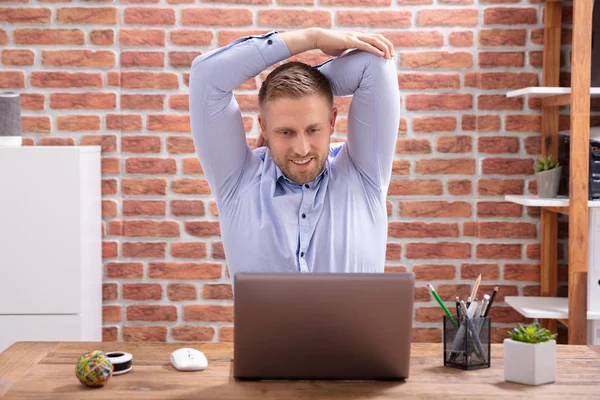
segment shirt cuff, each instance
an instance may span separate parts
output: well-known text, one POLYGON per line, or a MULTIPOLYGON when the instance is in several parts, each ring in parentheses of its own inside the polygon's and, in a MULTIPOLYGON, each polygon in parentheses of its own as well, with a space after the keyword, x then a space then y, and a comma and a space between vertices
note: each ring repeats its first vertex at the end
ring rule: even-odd
POLYGON ((267 67, 284 60, 290 57, 291 55, 287 46, 283 40, 277 32, 273 31, 263 35, 257 36, 253 36, 254 42, 262 57, 267 67))

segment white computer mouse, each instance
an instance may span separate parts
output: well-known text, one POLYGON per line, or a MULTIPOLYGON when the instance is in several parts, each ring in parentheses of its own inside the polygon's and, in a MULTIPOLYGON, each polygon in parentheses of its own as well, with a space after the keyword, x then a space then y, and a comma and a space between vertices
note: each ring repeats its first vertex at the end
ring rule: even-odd
POLYGON ((171 363, 177 370, 184 371, 191 371, 204 370, 208 366, 208 362, 206 357, 203 352, 192 348, 180 348, 171 353, 171 363))

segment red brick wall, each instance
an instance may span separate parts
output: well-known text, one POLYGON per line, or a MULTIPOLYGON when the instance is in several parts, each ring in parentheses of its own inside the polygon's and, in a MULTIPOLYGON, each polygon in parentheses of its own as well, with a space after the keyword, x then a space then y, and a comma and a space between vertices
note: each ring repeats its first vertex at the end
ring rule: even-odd
MULTIPOLYGON (((539 211, 503 202, 503 194, 533 193, 532 159, 540 152, 539 102, 504 97, 506 90, 540 84, 543 4, 525 0, 371 0, 305 0, 153 0, 103 1, 21 0, 0 6, 1 88, 22 92, 23 130, 27 145, 101 145, 103 149, 104 287, 104 340, 232 340, 232 313, 231 290, 219 235, 218 214, 194 152, 188 117, 189 66, 196 55, 249 33, 314 26, 372 30, 384 33, 396 45, 399 83, 402 93, 402 116, 388 206, 390 216, 387 271, 412 270, 417 278, 414 340, 441 341, 441 312, 424 286, 432 280, 443 299, 452 300, 457 292, 466 297, 477 274, 483 273, 482 288, 490 292, 496 283, 502 284, 493 313, 496 341, 521 317, 503 302, 504 295, 539 293, 539 211)), ((237 92, 250 144, 257 133, 257 91, 264 74, 243 84, 237 92)), ((335 138, 344 141, 349 98, 335 100, 341 112, 335 138)), ((312 63, 324 61, 324 55, 313 52, 295 58, 312 63)), ((566 8, 564 20, 569 25, 570 12, 566 8)), ((566 31, 564 43, 570 43, 570 31, 566 31)))

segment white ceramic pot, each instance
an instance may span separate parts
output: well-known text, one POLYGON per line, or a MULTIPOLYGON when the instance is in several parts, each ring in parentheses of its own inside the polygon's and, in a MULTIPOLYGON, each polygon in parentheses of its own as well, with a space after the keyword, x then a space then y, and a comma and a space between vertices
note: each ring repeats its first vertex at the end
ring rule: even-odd
POLYGON ((504 339, 504 375, 506 381, 530 385, 538 385, 555 382, 556 374, 556 340, 551 340, 546 342, 534 344, 521 342, 510 339, 504 339))

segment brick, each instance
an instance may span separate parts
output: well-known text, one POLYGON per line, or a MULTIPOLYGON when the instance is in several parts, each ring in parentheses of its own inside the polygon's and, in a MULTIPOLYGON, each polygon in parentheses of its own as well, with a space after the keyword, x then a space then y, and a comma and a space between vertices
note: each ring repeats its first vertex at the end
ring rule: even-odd
POLYGON ((159 153, 161 148, 161 142, 159 137, 153 136, 126 136, 122 138, 121 147, 123 152, 128 153, 159 153))
MULTIPOLYGON (((290 9, 286 10, 280 9, 275 10, 258 10, 257 25, 261 26, 290 27, 315 27, 328 28, 332 26, 332 20, 330 11, 324 10, 296 10, 290 9)), ((220 23, 219 25, 224 25, 220 23)))
POLYGON ((175 24, 175 10, 171 8, 143 7, 128 7, 124 9, 124 23, 127 24, 160 25, 164 25, 166 26, 175 24))
POLYGON ((167 334, 167 326, 123 326, 123 341, 128 342, 166 342, 167 334))
POLYGON ((506 131, 511 132, 519 132, 526 133, 533 132, 537 133, 541 132, 541 116, 537 115, 505 115, 505 121, 506 131))
POLYGON ((1 56, 1 60, 4 65, 11 66, 24 66, 33 65, 34 61, 34 52, 30 50, 3 50, 1 56))
POLYGON ((64 24, 117 24, 117 7, 66 7, 57 9, 57 22, 64 24))
POLYGON ((116 217, 117 215, 117 204, 115 201, 111 200, 103 200, 102 203, 102 216, 106 218, 107 217, 116 217))
POLYGON ((183 307, 183 320, 187 322, 201 321, 204 322, 233 322, 233 306, 229 305, 204 305, 194 304, 192 305, 187 305, 183 307))
POLYGON ((166 145, 167 145, 167 151, 171 154, 194 154, 195 150, 194 143, 192 137, 187 137, 181 136, 183 137, 168 137, 166 145))
POLYGON ((50 107, 53 109, 89 109, 108 110, 116 108, 116 95, 112 93, 85 92, 87 93, 54 93, 50 94, 50 107))
POLYGON ((500 130, 500 116, 496 115, 463 115, 461 121, 461 129, 464 131, 489 132, 496 132, 500 130))
POLYGON ((516 195, 524 194, 524 181, 521 179, 482 179, 478 180, 477 189, 479 195, 484 196, 493 196, 516 195))
POLYGON ((391 180, 388 190, 388 196, 406 196, 429 195, 441 195, 443 190, 441 181, 437 180, 391 180))
POLYGON ((431 153, 431 146, 429 140, 425 139, 400 139, 396 141, 396 153, 401 154, 426 154, 431 153))
POLYGON ((438 137, 436 143, 436 148, 438 152, 445 153, 468 153, 472 151, 472 138, 469 136, 450 136, 446 137, 438 137))
POLYGON ((57 126, 58 130, 63 131, 77 132, 80 131, 96 131, 100 129, 101 121, 100 116, 96 115, 59 115, 57 118, 57 126))
POLYGON ((0 45, 6 45, 8 42, 8 37, 5 31, 1 29, 0 30, 0 45))
POLYGON ((51 124, 50 117, 44 116, 21 116, 21 131, 24 133, 50 133, 51 129, 51 124))
POLYGON ((189 258, 198 259, 205 258, 207 254, 206 249, 206 244, 201 242, 180 242, 171 244, 171 255, 175 258, 189 258))
POLYGON ((109 301, 116 300, 118 297, 118 287, 116 283, 104 283, 102 286, 102 297, 103 301, 109 301))
POLYGON ((30 78, 30 82, 32 86, 46 88, 103 88, 102 77, 100 73, 75 72, 55 71, 50 72, 40 71, 32 71, 30 78))
POLYGON ((111 327, 103 326, 102 329, 102 341, 105 342, 116 342, 118 339, 118 328, 116 327, 111 327))
POLYGON ((115 179, 103 179, 101 183, 101 191, 102 195, 111 195, 117 194, 117 180, 115 179))
POLYGON ((524 141, 524 147, 527 154, 536 155, 542 154, 541 153, 541 137, 539 136, 532 136, 530 137, 524 138, 523 143, 524 141))
POLYGON ((161 321, 168 322, 177 320, 177 308, 172 305, 129 305, 126 309, 126 317, 128 321, 161 321))
POLYGON ((457 122, 455 117, 445 116, 429 116, 427 117, 414 117, 412 127, 414 132, 419 133, 455 132, 456 126, 457 122))
POLYGON ((134 284, 123 284, 123 293, 122 295, 124 300, 160 300, 162 297, 162 288, 160 284, 136 283, 134 284))
POLYGON ((483 281, 488 280, 495 280, 499 279, 499 266, 496 264, 462 264, 460 268, 460 279, 476 279, 481 273, 483 281))
POLYGON ((183 159, 183 173, 187 175, 202 175, 203 171, 200 163, 198 158, 185 158, 187 159, 183 159))
POLYGON ((122 244, 123 257, 146 258, 164 258, 166 254, 166 243, 158 243, 154 242, 150 243, 138 242, 126 242, 122 244))
POLYGON ((89 36, 91 44, 102 46, 106 46, 113 45, 115 41, 115 34, 113 30, 109 29, 97 29, 90 31, 89 36))
POLYGON ((25 76, 23 71, 5 71, 0 73, 0 88, 25 88, 25 76))
POLYGON ((363 10, 357 11, 351 10, 353 11, 337 11, 336 16, 336 23, 341 26, 357 26, 380 27, 409 27, 411 23, 412 12, 408 11, 387 10, 383 11, 369 11, 363 10))
POLYGON ((429 158, 431 159, 421 159, 416 162, 416 173, 423 175, 450 174, 475 174, 475 160, 470 158, 435 159, 429 158))
POLYGON ((220 236, 220 231, 219 222, 209 221, 184 221, 185 231, 190 235, 196 237, 205 237, 220 236))
MULTIPOLYGON (((315 1, 316 0, 277 0, 277 4, 280 5, 314 5, 315 1)), ((271 4, 270 0, 249 0, 252 1, 265 1, 269 2, 266 4, 271 4)))
POLYGON ((442 301, 447 302, 451 302, 454 304, 456 296, 458 296, 463 299, 468 298, 471 293, 471 285, 467 284, 439 284, 435 289, 442 301))
MULTIPOLYGON (((47 146, 74 146, 75 142, 73 138, 53 137, 49 137, 51 138, 45 137, 47 138, 41 138, 39 142, 40 145, 47 146)), ((115 193, 104 193, 103 191, 103 194, 117 194, 115 193)))
POLYGON ((392 0, 321 0, 319 4, 321 5, 340 6, 346 5, 347 6, 389 6, 392 4, 392 0))
POLYGON ((148 277, 156 279, 195 280, 217 279, 222 276, 222 268, 221 264, 215 263, 201 263, 179 262, 149 262, 148 277))
POLYGON ((527 33, 525 29, 481 29, 479 32, 479 45, 482 47, 504 47, 525 46, 527 33))
POLYGON ((521 253, 522 245, 518 244, 477 244, 476 249, 476 257, 480 259, 521 259, 521 253))
POLYGON ((219 342, 233 342, 234 338, 234 331, 233 326, 220 326, 219 329, 219 336, 218 338, 219 342))
POLYGON ((119 71, 108 71, 107 76, 108 86, 114 86, 118 87, 121 86, 121 72, 119 71))
POLYGON ((536 73, 526 72, 484 72, 480 73, 465 73, 465 86, 483 89, 518 89, 531 86, 538 86, 538 76, 536 73))
POLYGON ((127 47, 139 46, 148 47, 160 47, 165 46, 166 35, 164 29, 139 29, 119 29, 119 45, 127 47))
POLYGON ((417 52, 413 53, 407 52, 402 52, 400 55, 400 66, 403 68, 415 69, 422 68, 434 69, 441 68, 450 69, 471 68, 473 65, 472 54, 465 52, 417 52))
POLYGON ((215 328, 208 326, 174 326, 172 329, 172 333, 173 339, 181 341, 207 342, 212 341, 215 334, 215 328))
POLYGON ((506 280, 527 281, 540 282, 540 264, 505 264, 503 269, 504 279, 506 280))
POLYGON ((166 216, 166 202, 162 201, 156 201, 152 200, 148 201, 140 200, 123 200, 123 216, 166 216))
POLYGON ((481 218, 511 217, 521 217, 523 207, 517 204, 508 202, 479 202, 477 205, 477 216, 481 218))
POLYGON ((144 158, 130 158, 126 159, 125 166, 126 172, 132 174, 174 174, 177 172, 176 165, 176 159, 168 158, 170 159, 142 157, 144 158))
POLYGON ((178 75, 171 72, 153 72, 127 71, 125 72, 121 72, 121 85, 123 88, 134 89, 179 89, 178 75))
POLYGON ((513 7, 495 7, 493 8, 485 8, 483 16, 485 25, 512 25, 537 24, 537 11, 535 8, 513 7))
MULTIPOLYGON (((411 335, 411 343, 441 343, 442 339, 442 334, 440 329, 436 328, 418 328, 414 327, 416 328, 412 328, 411 335)), ((401 1, 410 1, 408 0, 398 0, 401 1)))
POLYGON ((416 22, 416 26, 475 26, 478 21, 478 9, 436 9, 434 10, 422 10, 417 12, 416 22))
POLYGON ((109 262, 106 267, 106 273, 109 278, 128 279, 140 279, 144 274, 144 265, 140 262, 109 262))
POLYGON ((393 160, 392 173, 394 175, 409 175, 410 171, 410 161, 406 160, 393 160))
POLYGON ((168 221, 160 220, 162 221, 148 220, 127 220, 123 222, 123 235, 129 237, 180 237, 179 224, 177 221, 168 221))
POLYGON ((39 29, 21 28, 13 30, 13 40, 15 44, 30 45, 36 44, 43 45, 80 45, 84 44, 84 32, 79 29, 39 29))
POLYGON ((167 287, 167 295, 170 301, 176 301, 197 300, 197 290, 195 284, 169 284, 167 287))
POLYGON ((102 311, 102 321, 105 322, 120 322, 122 319, 122 307, 119 305, 104 305, 102 311))
MULTIPOLYGON (((141 115, 135 115, 113 114, 106 114, 106 130, 115 130, 125 132, 134 132, 141 131, 142 127, 142 119, 141 115)), ((160 138, 156 138, 160 142, 160 138)))
POLYGON ((116 175, 121 173, 120 164, 121 160, 117 157, 109 158, 104 156, 101 160, 101 173, 105 175, 108 174, 112 174, 116 175))
POLYGON ((226 300, 233 300, 232 284, 203 284, 203 290, 202 295, 203 299, 226 300))
POLYGON ((438 31, 415 31, 411 30, 406 32, 400 31, 391 31, 381 32, 395 47, 400 48, 425 47, 442 47, 444 43, 444 38, 442 33, 438 31))
POLYGON ((473 45, 473 31, 457 31, 455 32, 451 32, 449 36, 449 45, 456 47, 469 47, 473 45))
POLYGON ((164 105, 165 95, 139 94, 121 94, 121 108, 124 109, 147 110, 164 110, 164 105))
POLYGON ((121 67, 127 68, 148 67, 153 68, 164 67, 164 54, 159 52, 148 52, 126 51, 122 51, 120 59, 120 63, 121 67))
POLYGON ((185 111, 189 111, 189 95, 185 94, 174 94, 176 95, 171 95, 169 98, 169 108, 175 110, 185 111))
POLYGON ((403 238, 428 238, 451 237, 458 237, 458 223, 435 223, 413 222, 390 222, 388 228, 388 234, 390 237, 403 238))
MULTIPOLYGON (((386 265, 384 268, 384 272, 387 273, 407 272, 407 270, 405 266, 390 265, 386 265)), ((415 293, 415 298, 417 294, 418 296, 418 293, 415 293)))
POLYGON ((459 88, 460 85, 459 74, 434 74, 412 73, 409 74, 403 73, 398 75, 399 88, 403 90, 421 90, 430 89, 459 88))
POLYGON ((44 104, 46 97, 44 94, 34 93, 20 93, 20 103, 22 110, 29 110, 38 111, 44 109, 44 104))
POLYGON ((442 201, 415 201, 411 202, 400 202, 399 205, 400 210, 399 214, 401 217, 420 218, 463 218, 472 216, 471 205, 467 202, 458 201, 454 202, 442 201))
POLYGON ((214 25, 231 27, 236 26, 249 26, 253 24, 253 18, 251 10, 247 9, 221 8, 189 8, 182 10, 181 24, 185 26, 192 25, 199 25, 210 26, 214 25))
POLYGON ((498 68, 502 67, 509 68, 513 67, 517 68, 519 67, 523 67, 525 62, 525 52, 479 52, 478 59, 480 68, 498 68))
POLYGON ((172 214, 176 216, 205 216, 205 211, 204 202, 201 200, 172 200, 170 204, 170 209, 172 214))
POLYGON ((438 306, 436 307, 420 307, 415 309, 414 318, 416 322, 429 323, 440 323, 443 321, 444 311, 438 306))
POLYGON ((108 68, 116 66, 116 56, 114 52, 101 50, 96 51, 84 50, 59 50, 55 51, 42 51, 42 62, 44 66, 55 67, 78 67, 101 68, 108 68))
POLYGON ((187 133, 191 132, 190 120, 188 115, 166 115, 153 114, 148 116, 147 121, 147 127, 149 131, 170 132, 174 132, 187 133))
POLYGON ((181 179, 174 179, 171 183, 171 189, 174 193, 181 194, 210 194, 211 192, 208 183, 205 179, 187 179, 183 178, 181 179))
POLYGON ((410 111, 439 111, 464 110, 471 109, 473 101, 471 94, 410 94, 406 96, 406 108, 410 111))
POLYGON ((178 29, 170 31, 170 40, 172 44, 182 46, 197 46, 202 47, 211 45, 213 37, 213 33, 209 31, 204 30, 186 29, 178 29))
POLYGON ((112 153, 117 151, 116 144, 116 135, 87 135, 81 137, 81 145, 85 146, 90 145, 97 146, 101 146, 102 152, 108 152, 112 153))
POLYGON ((467 259, 471 257, 471 243, 449 242, 439 242, 437 243, 407 243, 406 248, 405 257, 408 259, 467 259))
POLYGON ((215 259, 220 259, 224 260, 226 259, 222 242, 213 242, 211 248, 212 246, 212 257, 215 259))
MULTIPOLYGON (((505 296, 518 296, 518 289, 516 286, 508 285, 498 285, 499 289, 494 300, 494 305, 497 302, 505 302, 505 296)), ((478 293, 482 294, 487 294, 491 295, 496 285, 480 285, 478 293)))
POLYGON ((533 159, 505 158, 488 158, 483 160, 482 161, 482 174, 520 175, 529 175, 533 174, 533 159))
POLYGON ((479 95, 477 99, 478 103, 478 110, 515 110, 519 111, 523 109, 523 98, 518 97, 512 98, 507 98, 506 95, 479 95))
POLYGON ((169 65, 176 68, 190 68, 192 63, 195 58, 201 54, 200 52, 169 52, 169 65))
POLYGON ((455 196, 462 196, 471 194, 472 190, 472 186, 471 181, 467 180, 449 180, 447 186, 449 194, 455 196))
POLYGON ((519 137, 493 136, 495 137, 478 137, 478 152, 483 153, 492 154, 519 153, 519 137))
POLYGON ((463 235, 481 238, 491 238, 495 239, 500 238, 523 239, 537 239, 536 224, 525 222, 465 222, 464 225, 463 235))
POLYGON ((453 265, 443 264, 445 265, 439 265, 435 264, 433 265, 416 265, 412 267, 412 271, 414 274, 416 280, 435 281, 433 280, 451 280, 455 279, 456 275, 456 267, 453 265))
POLYGON ((401 253, 401 245, 396 243, 387 243, 386 248, 386 260, 398 261, 400 259, 401 253))
POLYGON ((26 7, 0 7, 0 22, 15 24, 49 24, 51 21, 51 10, 48 8, 26 7))

